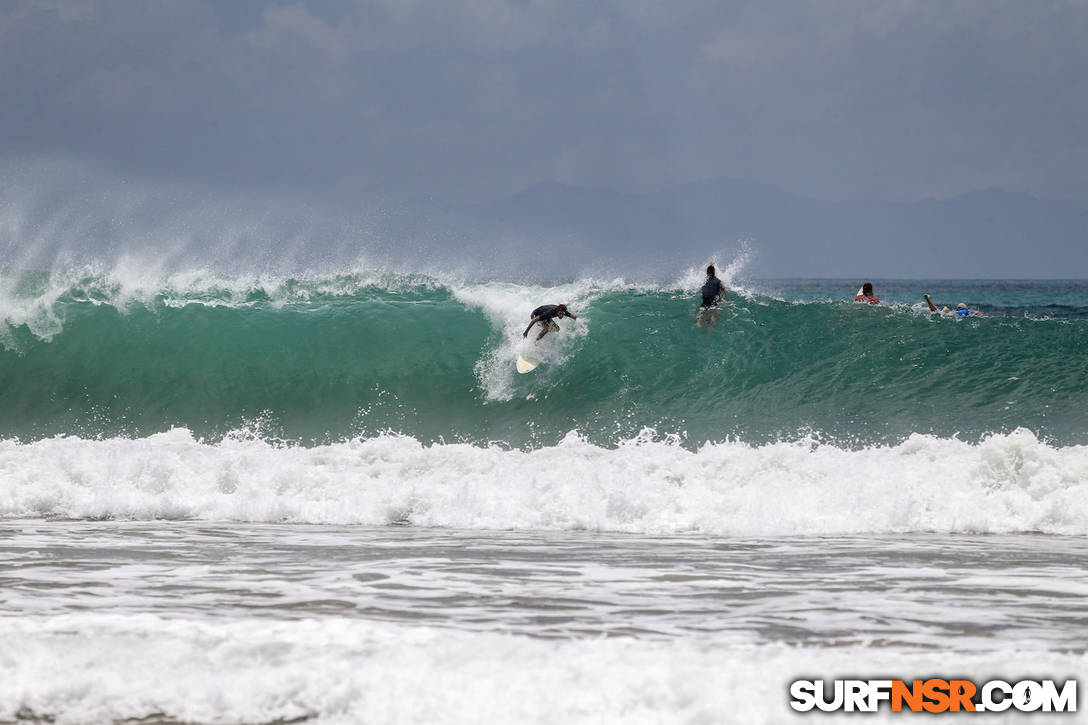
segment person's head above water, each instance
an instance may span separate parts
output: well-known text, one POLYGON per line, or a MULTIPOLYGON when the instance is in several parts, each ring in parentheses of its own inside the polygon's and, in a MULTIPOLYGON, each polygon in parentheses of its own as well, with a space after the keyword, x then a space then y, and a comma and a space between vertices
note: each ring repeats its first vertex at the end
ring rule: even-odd
POLYGON ((709 265, 706 270, 707 275, 710 276, 714 276, 716 271, 715 266, 713 265, 709 265))
POLYGON ((956 309, 959 310, 964 310, 968 309, 967 305, 966 304, 961 302, 957 304, 956 309))
POLYGON ((873 290, 873 286, 871 282, 864 282, 862 288, 862 295, 867 296, 871 296, 874 294, 873 290))

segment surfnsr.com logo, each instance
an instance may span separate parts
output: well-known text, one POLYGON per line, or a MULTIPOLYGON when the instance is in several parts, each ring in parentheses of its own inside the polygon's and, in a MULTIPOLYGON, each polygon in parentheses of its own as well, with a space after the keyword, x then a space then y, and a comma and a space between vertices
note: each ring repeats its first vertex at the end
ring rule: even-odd
POLYGON ((932 678, 926 680, 858 679, 839 679, 829 682, 822 680, 797 680, 790 684, 790 705, 795 711, 806 712, 816 709, 821 711, 876 712, 886 704, 894 712, 906 711, 935 713, 954 712, 1001 712, 1011 709, 1023 712, 1077 712, 1077 680, 1068 680, 1060 685, 1054 680, 1023 680, 1013 683, 993 679, 980 685, 968 680, 932 678))

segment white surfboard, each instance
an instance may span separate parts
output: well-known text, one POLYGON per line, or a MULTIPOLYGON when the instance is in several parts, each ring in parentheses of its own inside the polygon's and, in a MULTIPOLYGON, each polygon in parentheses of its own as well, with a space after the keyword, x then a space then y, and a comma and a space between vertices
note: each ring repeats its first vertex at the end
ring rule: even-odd
POLYGON ((540 360, 531 357, 527 357, 519 354, 517 358, 516 365, 518 373, 523 374, 527 373, 535 369, 540 364, 540 360))

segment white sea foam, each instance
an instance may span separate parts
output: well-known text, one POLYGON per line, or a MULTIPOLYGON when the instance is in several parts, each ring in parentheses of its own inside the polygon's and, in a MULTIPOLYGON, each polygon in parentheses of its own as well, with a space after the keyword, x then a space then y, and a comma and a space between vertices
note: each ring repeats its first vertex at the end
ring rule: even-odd
POLYGON ((594 446, 572 433, 556 446, 530 451, 453 444, 425 446, 412 438, 388 435, 310 448, 280 445, 240 436, 214 444, 199 442, 185 429, 178 429, 146 438, 94 440, 66 437, 31 442, 0 441, 0 516, 291 522, 381 525, 391 523, 480 529, 591 530, 655 533, 697 532, 740 536, 915 532, 1039 532, 1088 535, 1088 446, 1052 447, 1025 429, 990 437, 976 444, 916 434, 897 446, 850 450, 805 439, 759 446, 736 442, 708 444, 694 452, 648 433, 612 449, 594 446))
MULTIPOLYGON (((558 640, 398 626, 335 618, 302 621, 165 619, 148 615, 124 616, 83 614, 41 619, 0 619, 0 720, 34 716, 61 723, 93 723, 146 718, 191 722, 263 723, 308 718, 307 722, 477 723, 482 722, 702 722, 754 724, 809 721, 813 715, 794 713, 788 706, 788 683, 795 679, 896 675, 905 679, 949 673, 982 681, 1001 675, 1013 681, 1041 674, 1059 680, 1074 678, 1088 667, 1086 655, 1015 651, 965 655, 939 651, 924 653, 860 647, 833 649, 722 645, 687 639, 651 642, 625 638, 558 640)), ((866 717, 866 722, 898 722, 903 715, 886 710, 866 717)), ((975 715, 971 722, 1006 722, 1006 718, 975 715)), ((840 718, 851 723, 858 715, 848 713, 840 718)), ((1016 722, 1035 722, 1026 713, 1016 722)), ((1054 715, 1035 714, 1042 721, 1054 715)))
POLYGON ((481 310, 498 334, 498 340, 476 365, 477 379, 490 400, 508 400, 513 396, 515 372, 512 362, 520 353, 557 366, 570 357, 585 336, 589 320, 585 316, 584 306, 606 291, 625 288, 627 284, 620 280, 603 283, 593 280, 583 280, 578 282, 550 287, 526 286, 506 283, 464 284, 453 288, 453 296, 468 307, 481 310), (567 319, 557 322, 562 333, 551 333, 540 341, 536 340, 542 328, 534 326, 527 337, 523 334, 530 321, 529 313, 539 305, 565 303, 576 316, 576 320, 567 319))

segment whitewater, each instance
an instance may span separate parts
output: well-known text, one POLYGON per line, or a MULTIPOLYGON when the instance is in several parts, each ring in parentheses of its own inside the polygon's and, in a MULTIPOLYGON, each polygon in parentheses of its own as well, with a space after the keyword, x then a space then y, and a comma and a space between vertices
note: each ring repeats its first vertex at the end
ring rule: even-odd
MULTIPOLYGON (((784 722, 807 719, 788 708, 788 684, 802 677, 957 675, 977 679, 1077 678, 1088 666, 1088 425, 1088 284, 1079 281, 874 280, 881 307, 852 303, 859 280, 757 280, 746 278, 743 253, 722 265, 730 299, 710 334, 693 326, 701 271, 694 266, 661 280, 582 277, 547 282, 401 272, 363 264, 344 272, 232 273, 196 267, 162 274, 114 263, 0 271, 0 721, 211 723, 332 722, 784 722), (534 306, 563 301, 579 316, 539 342, 521 336, 534 306), (966 319, 928 312, 921 294, 944 304, 968 303, 988 316, 966 319), (513 369, 518 352, 532 352, 543 364, 527 376, 513 369)), ((1046 714, 974 717, 977 722, 1045 722, 1046 714)))
POLYGON ((317 447, 283 446, 252 438, 231 438, 216 444, 198 442, 189 431, 178 429, 140 439, 87 440, 68 436, 29 443, 0 441, 0 516, 85 519, 182 520, 432 526, 471 529, 614 531, 654 534, 698 533, 723 536, 924 532, 1088 534, 1088 447, 1052 448, 1025 429, 973 444, 918 435, 897 446, 850 451, 805 440, 756 446, 740 443, 705 444, 697 452, 647 434, 612 449, 598 447, 573 434, 555 446, 529 451, 458 444, 424 445, 409 437, 390 435, 317 447))

